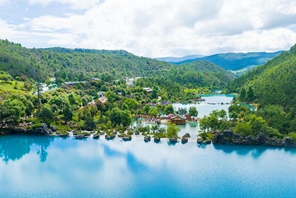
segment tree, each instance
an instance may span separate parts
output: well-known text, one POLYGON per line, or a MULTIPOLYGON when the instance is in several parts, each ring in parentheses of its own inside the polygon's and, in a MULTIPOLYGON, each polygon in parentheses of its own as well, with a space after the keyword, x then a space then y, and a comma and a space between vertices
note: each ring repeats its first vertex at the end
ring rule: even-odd
POLYGON ((196 108, 197 107, 191 106, 189 109, 189 115, 195 117, 199 116, 198 115, 198 112, 196 108))
POLYGON ((252 131, 250 123, 246 122, 242 122, 244 123, 240 123, 235 126, 234 131, 236 133, 241 135, 245 137, 246 136, 251 135, 252 131))
POLYGON ((110 113, 110 121, 112 122, 113 126, 120 125, 121 121, 121 110, 117 107, 116 107, 112 109, 110 113))
POLYGON ((151 126, 151 129, 154 134, 158 129, 160 127, 158 125, 155 125, 151 126))
POLYGON ((254 92, 252 88, 253 87, 249 87, 247 94, 247 98, 248 102, 251 102, 255 100, 255 97, 254 92))
POLYGON ((150 106, 149 105, 145 105, 144 107, 144 111, 147 115, 148 114, 150 110, 150 106))
POLYGON ((239 98, 241 101, 245 101, 246 97, 246 92, 245 88, 242 88, 240 92, 239 98))
POLYGON ((91 117, 87 117, 84 123, 84 129, 87 130, 91 131, 92 130, 96 129, 97 126, 93 118, 91 117))
POLYGON ((73 117, 73 114, 71 110, 69 109, 71 108, 66 108, 64 111, 64 119, 67 123, 67 121, 71 121, 73 117))
POLYGON ((149 114, 152 116, 156 117, 158 115, 158 111, 156 107, 155 107, 151 109, 150 108, 149 114))
POLYGON ((174 114, 174 109, 172 105, 170 104, 171 105, 167 105, 164 110, 164 111, 166 115, 170 114, 174 114))
POLYGON ((167 138, 178 138, 178 132, 180 131, 180 127, 179 127, 174 124, 169 124, 167 128, 167 130, 166 134, 167 138))
POLYGON ((51 125, 49 124, 54 121, 54 114, 50 106, 49 105, 45 105, 41 108, 39 116, 40 121, 46 123, 47 125, 51 125))
POLYGON ((179 115, 183 115, 187 114, 187 109, 185 108, 178 108, 178 113, 179 115))
POLYGON ((127 127, 128 126, 132 123, 132 116, 130 111, 128 110, 124 110, 120 112, 120 122, 123 126, 127 127))
POLYGON ((151 99, 157 99, 158 97, 157 90, 155 89, 153 89, 151 97, 153 98, 151 99))
POLYGON ((126 100, 125 98, 124 104, 127 105, 129 110, 132 111, 136 109, 139 105, 139 104, 135 99, 131 98, 127 98, 126 100))

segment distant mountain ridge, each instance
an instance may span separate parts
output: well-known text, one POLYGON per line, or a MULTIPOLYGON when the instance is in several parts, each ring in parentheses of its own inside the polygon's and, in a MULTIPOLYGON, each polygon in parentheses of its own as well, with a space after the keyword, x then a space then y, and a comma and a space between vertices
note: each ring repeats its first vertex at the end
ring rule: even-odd
POLYGON ((155 58, 156 60, 163 61, 171 63, 175 63, 188 60, 192 60, 194 59, 203 57, 203 55, 186 55, 188 56, 178 57, 167 57, 155 58))
MULTIPOLYGON (((260 52, 238 53, 230 53, 216 54, 208 56, 199 57, 191 59, 191 58, 177 62, 178 61, 168 61, 169 63, 176 64, 180 64, 193 62, 198 60, 202 60, 209 61, 213 63, 222 67, 227 70, 240 70, 246 68, 246 67, 255 66, 261 65, 265 63, 269 60, 277 56, 283 52, 284 51, 279 51, 270 53, 266 52, 260 52)), ((170 60, 174 60, 172 57, 171 59, 167 59, 170 60)), ((158 58, 159 61, 162 58, 158 58)), ((189 56, 192 57, 194 56, 189 56)))

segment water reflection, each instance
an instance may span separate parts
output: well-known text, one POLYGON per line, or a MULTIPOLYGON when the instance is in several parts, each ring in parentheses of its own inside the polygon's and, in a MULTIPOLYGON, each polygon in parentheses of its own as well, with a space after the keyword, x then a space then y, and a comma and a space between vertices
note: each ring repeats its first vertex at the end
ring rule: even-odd
POLYGON ((207 145, 190 142, 184 145, 178 143, 171 147, 165 139, 158 144, 153 142, 145 143, 142 138, 134 139, 130 142, 124 142, 119 139, 108 141, 104 139, 95 140, 88 138, 84 141, 78 141, 73 138, 62 139, 58 138, 27 136, 9 136, 0 138, 0 149, 1 157, 10 160, 18 160, 8 164, 0 161, 0 185, 6 187, 0 191, 0 197, 57 197, 104 197, 226 197, 263 197, 270 197, 281 196, 283 191, 287 197, 293 197, 295 193, 294 187, 295 169, 296 158, 285 153, 295 153, 295 149, 243 146, 207 145), (284 182, 276 193, 269 190, 277 188, 279 182, 284 182), (19 154, 16 150, 25 150, 19 154), (40 160, 36 157, 36 150, 39 156, 40 160), (40 163, 45 159, 47 163, 40 163), (21 144, 22 146, 12 146, 21 144))
POLYGON ((1 137, 0 140, 0 157, 7 163, 11 160, 13 161, 21 159, 23 156, 30 153, 32 144, 33 145, 35 145, 39 147, 39 149, 37 153, 39 156, 41 162, 45 162, 47 158, 48 153, 46 151, 52 141, 53 141, 53 137, 38 136, 34 136, 12 135, 6 135, 8 136, 1 137))
POLYGON ((246 156, 250 153, 253 158, 258 158, 263 155, 266 151, 280 151, 284 150, 286 152, 291 154, 296 155, 296 148, 282 147, 275 147, 259 145, 251 146, 253 145, 225 145, 213 144, 214 148, 217 150, 223 151, 224 153, 229 154, 235 153, 241 156, 246 156))

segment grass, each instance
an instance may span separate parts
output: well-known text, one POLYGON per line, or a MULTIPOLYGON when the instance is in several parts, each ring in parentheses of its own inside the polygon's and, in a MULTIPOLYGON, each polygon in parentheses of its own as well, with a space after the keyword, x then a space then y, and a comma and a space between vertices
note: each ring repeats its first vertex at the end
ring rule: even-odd
POLYGON ((5 82, 0 80, 0 95, 8 94, 19 93, 27 93, 29 92, 25 90, 24 86, 24 82, 20 81, 11 81, 5 82))

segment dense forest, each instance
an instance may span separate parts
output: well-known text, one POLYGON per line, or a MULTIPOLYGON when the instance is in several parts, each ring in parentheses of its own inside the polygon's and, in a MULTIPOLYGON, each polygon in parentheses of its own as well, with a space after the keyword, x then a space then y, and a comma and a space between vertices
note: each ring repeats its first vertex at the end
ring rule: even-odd
POLYGON ((284 52, 275 58, 269 61, 264 65, 260 66, 237 79, 234 80, 229 86, 229 90, 232 91, 241 92, 244 99, 246 91, 251 87, 254 93, 253 97, 246 99, 249 101, 255 101, 263 105, 271 104, 276 105, 280 105, 289 108, 294 106, 296 102, 296 86, 295 82, 296 76, 296 44, 288 52, 284 52))
POLYGON ((7 72, 14 77, 24 75, 30 78, 43 81, 50 77, 56 77, 58 83, 69 81, 85 80, 91 77, 99 77, 105 81, 110 81, 118 79, 124 79, 127 77, 160 77, 169 78, 172 73, 180 75, 181 79, 177 82, 182 85, 193 84, 195 87, 200 86, 222 86, 233 79, 233 75, 226 71, 205 61, 200 62, 190 67, 190 65, 179 67, 165 62, 143 57, 139 57, 122 50, 101 50, 79 49, 54 48, 40 49, 28 49, 23 47, 19 44, 15 44, 5 40, 0 40, 0 69, 7 72), (207 79, 198 79, 198 77, 208 75, 207 79))

